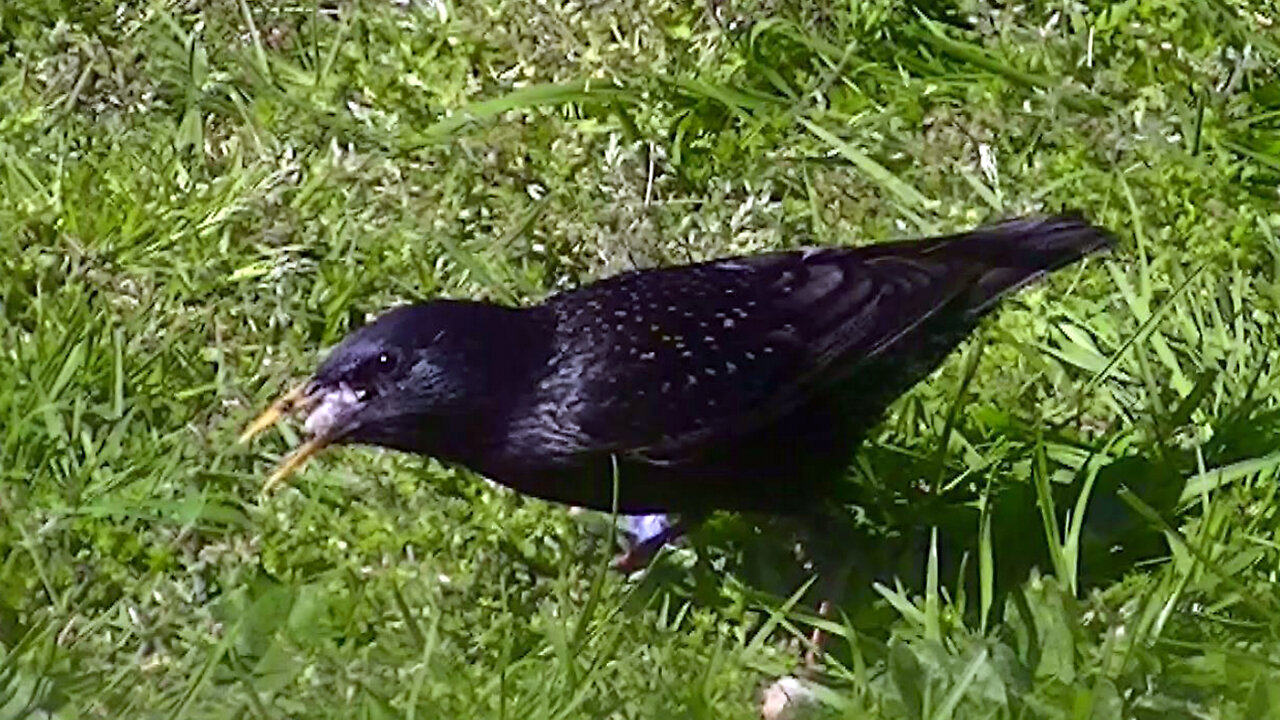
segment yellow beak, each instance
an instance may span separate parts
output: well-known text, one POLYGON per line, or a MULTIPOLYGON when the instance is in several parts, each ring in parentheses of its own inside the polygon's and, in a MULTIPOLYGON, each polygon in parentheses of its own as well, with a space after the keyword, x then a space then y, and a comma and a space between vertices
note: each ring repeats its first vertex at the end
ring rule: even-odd
MULTIPOLYGON (((239 443, 246 443, 265 430, 276 425, 285 417, 296 411, 304 411, 315 405, 318 399, 307 395, 305 383, 294 388, 271 404, 265 411, 249 424, 239 438, 239 443)), ((291 453, 272 474, 264 484, 262 491, 265 494, 283 482, 309 459, 330 444, 332 439, 330 435, 319 435, 310 439, 291 453)))
POLYGON ((331 437, 322 435, 309 440, 289 454, 263 485, 262 493, 266 494, 282 483, 309 459, 329 445, 331 441, 331 437))
POLYGON ((263 431, 277 424, 286 415, 292 412, 306 396, 306 383, 295 387, 272 403, 266 410, 247 426, 237 441, 241 444, 246 443, 263 431))

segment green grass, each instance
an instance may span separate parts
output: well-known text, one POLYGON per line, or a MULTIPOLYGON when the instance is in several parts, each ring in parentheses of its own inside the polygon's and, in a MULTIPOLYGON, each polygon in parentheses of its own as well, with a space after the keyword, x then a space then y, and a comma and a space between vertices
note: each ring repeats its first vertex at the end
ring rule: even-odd
POLYGON ((1280 460, 1280 283, 1280 18, 1274 5, 1234 1, 921 5, 623 0, 556 6, 536 2, 112 3, 27 0, 0 4, 0 718, 754 717, 757 689, 796 666, 796 643, 817 622, 836 636, 819 694, 825 713, 846 718, 1255 718, 1280 716, 1280 551, 1276 497, 1280 460), (605 519, 518 497, 439 464, 365 449, 337 451, 311 464, 292 490, 264 499, 257 488, 292 436, 237 448, 241 425, 352 327, 394 302, 445 295, 525 301, 625 268, 814 243, 858 244, 965 228, 990 217, 1074 206, 1118 233, 1122 249, 1018 295, 932 379, 897 403, 850 476, 866 497, 848 521, 864 539, 850 552, 856 571, 839 618, 820 622, 783 530, 723 517, 637 582, 603 572, 610 553, 605 519))

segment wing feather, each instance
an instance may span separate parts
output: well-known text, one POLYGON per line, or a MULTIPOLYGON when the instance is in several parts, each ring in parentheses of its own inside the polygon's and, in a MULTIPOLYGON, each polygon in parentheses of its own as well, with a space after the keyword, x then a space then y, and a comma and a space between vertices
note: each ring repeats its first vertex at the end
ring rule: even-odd
POLYGON ((775 253, 623 274, 550 299, 541 308, 553 317, 556 352, 511 435, 573 462, 583 454, 612 453, 651 463, 673 462, 775 422, 821 393, 849 380, 876 362, 865 393, 886 401, 937 363, 999 297, 1029 280, 1110 244, 1109 236, 1074 215, 1053 218, 1017 220, 946 238, 870 246, 775 253))
POLYGON ((866 262, 853 250, 825 250, 808 253, 779 253, 659 272, 619 276, 553 300, 547 306, 556 314, 560 344, 542 381, 544 398, 527 429, 543 434, 537 441, 563 448, 567 461, 579 453, 612 453, 655 464, 674 462, 708 444, 742 435, 795 409, 814 393, 845 376, 951 301, 964 288, 964 281, 938 263, 904 263, 882 259, 866 262))

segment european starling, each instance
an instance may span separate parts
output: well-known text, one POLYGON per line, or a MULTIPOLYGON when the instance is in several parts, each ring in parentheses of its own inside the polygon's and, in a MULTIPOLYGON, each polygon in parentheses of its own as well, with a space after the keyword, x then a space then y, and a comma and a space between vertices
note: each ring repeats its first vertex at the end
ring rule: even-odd
MULTIPOLYGON (((1014 220, 961 234, 916 241, 771 253, 624 273, 522 308, 447 299, 394 309, 343 339, 311 379, 276 402, 244 434, 245 441, 292 411, 308 411, 305 426, 310 438, 287 459, 267 483, 274 486, 328 444, 367 444, 427 455, 464 466, 528 495, 603 510, 613 507, 615 460, 618 480, 617 509, 624 514, 671 512, 696 520, 715 510, 806 515, 832 499, 859 440, 894 399, 935 368, 1004 294, 1111 243, 1108 234, 1075 215, 1014 220)), ((685 529, 678 525, 662 541, 685 529)))

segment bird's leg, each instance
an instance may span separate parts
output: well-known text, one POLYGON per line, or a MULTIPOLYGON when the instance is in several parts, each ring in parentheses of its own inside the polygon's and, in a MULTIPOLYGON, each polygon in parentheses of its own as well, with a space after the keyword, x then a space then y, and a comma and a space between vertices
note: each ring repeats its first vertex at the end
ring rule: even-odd
MULTIPOLYGON (((836 601, 842 594, 851 563, 839 561, 840 556, 848 552, 848 543, 842 544, 837 534, 841 529, 837 520, 820 511, 806 518, 810 521, 801 527, 800 537, 811 567, 817 574, 817 594, 820 600, 817 610, 818 617, 825 620, 834 615, 836 601)), ((764 690, 759 714, 766 720, 775 720, 809 715, 804 708, 812 710, 817 700, 809 684, 818 676, 827 636, 823 630, 815 626, 803 655, 803 666, 794 674, 780 677, 764 690)))
POLYGON ((698 526, 707 515, 700 514, 685 514, 653 535, 641 538, 624 553, 614 560, 612 567, 627 574, 646 567, 663 546, 678 539, 698 526))
MULTIPOLYGON (((816 672, 817 662, 824 648, 827 635, 821 628, 815 627, 810 635, 809 644, 804 656, 805 674, 812 674, 816 672)), ((827 619, 832 615, 833 604, 831 600, 825 598, 820 601, 817 614, 820 619, 827 619)))
MULTIPOLYGON (((819 600, 817 614, 819 619, 826 620, 833 616, 838 601, 843 595, 851 564, 848 560, 842 557, 848 550, 848 544, 840 541, 842 527, 838 519, 823 511, 814 516, 805 534, 809 536, 807 544, 814 571, 819 575, 817 585, 819 600)), ((824 652, 828 634, 816 626, 810 635, 808 646, 804 655, 804 674, 813 675, 824 652)))

